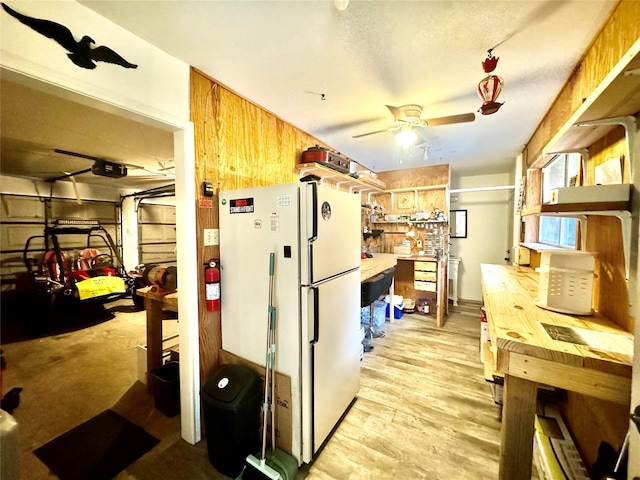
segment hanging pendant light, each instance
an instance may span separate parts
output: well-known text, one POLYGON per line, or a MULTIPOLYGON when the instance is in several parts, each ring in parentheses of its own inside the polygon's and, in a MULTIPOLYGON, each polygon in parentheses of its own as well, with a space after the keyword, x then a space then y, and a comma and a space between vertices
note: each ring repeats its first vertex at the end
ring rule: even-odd
POLYGON ((489 74, 480 81, 477 88, 478 93, 483 102, 482 106, 477 110, 484 115, 489 115, 498 111, 503 104, 496 101, 503 88, 504 81, 500 76, 490 73, 495 70, 499 58, 492 55, 492 50, 490 49, 487 57, 482 63, 484 71, 489 74))
POLYGON ((418 133, 410 126, 403 126, 401 130, 395 135, 395 139, 396 143, 403 147, 407 147, 415 143, 418 138, 418 133))

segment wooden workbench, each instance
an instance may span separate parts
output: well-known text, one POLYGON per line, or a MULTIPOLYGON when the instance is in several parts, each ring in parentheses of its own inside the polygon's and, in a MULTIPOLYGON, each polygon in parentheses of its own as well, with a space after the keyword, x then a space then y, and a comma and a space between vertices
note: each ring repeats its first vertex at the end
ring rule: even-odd
POLYGON ((372 258, 361 259, 361 283, 384 271, 389 268, 394 267, 397 263, 397 255, 381 253, 374 253, 372 258))
POLYGON ((538 274, 532 268, 481 264, 483 294, 491 341, 491 354, 487 357, 495 362, 494 369, 504 376, 504 404, 502 418, 500 468, 499 479, 504 480, 530 480, 531 472, 537 389, 538 383, 568 390, 627 405, 630 400, 633 353, 633 336, 601 315, 577 316, 558 313, 540 308, 535 303, 538 291, 538 274), (542 323, 562 327, 570 327, 583 332, 590 345, 580 345, 565 337, 565 341, 552 339, 542 327, 542 323))
POLYGON ((178 312, 178 293, 175 291, 171 293, 167 293, 155 291, 153 287, 146 287, 137 290, 137 294, 144 297, 144 303, 146 311, 147 329, 147 383, 148 390, 152 390, 152 383, 149 377, 151 371, 156 368, 162 366, 163 342, 162 326, 163 316, 163 309, 171 311, 178 312))
MULTIPOLYGON (((388 269, 388 268, 395 267, 397 263, 397 259, 395 255, 382 253, 374 253, 372 258, 361 259, 361 283, 388 269)), ((393 302, 395 279, 394 279, 389 289, 389 294, 392 304, 393 302)), ((389 323, 394 323, 394 314, 393 305, 388 308, 390 312, 389 319, 389 323)))

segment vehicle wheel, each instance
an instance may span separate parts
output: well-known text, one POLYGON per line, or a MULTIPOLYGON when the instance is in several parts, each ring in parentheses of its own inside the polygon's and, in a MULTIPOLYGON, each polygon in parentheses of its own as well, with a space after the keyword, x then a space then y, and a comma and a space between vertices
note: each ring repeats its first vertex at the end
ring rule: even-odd
POLYGON ((132 292, 132 297, 133 301, 136 311, 140 311, 145 309, 144 304, 144 297, 137 295, 137 289, 140 287, 136 285, 136 286, 133 287, 132 292))
POLYGON ((23 311, 24 312, 23 323, 26 334, 31 337, 36 337, 40 336, 48 331, 53 313, 53 296, 44 292, 34 292, 34 295, 25 295, 23 311))

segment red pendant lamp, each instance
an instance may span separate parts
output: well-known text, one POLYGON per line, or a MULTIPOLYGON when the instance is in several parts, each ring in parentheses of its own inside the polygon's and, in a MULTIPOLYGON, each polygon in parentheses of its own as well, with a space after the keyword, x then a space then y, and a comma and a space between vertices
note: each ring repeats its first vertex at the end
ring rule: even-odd
POLYGON ((479 95, 483 102, 482 106, 477 110, 484 115, 489 115, 497 112, 503 104, 496 101, 500 93, 501 93, 504 82, 500 76, 492 74, 497 65, 499 58, 492 55, 492 50, 490 49, 487 57, 482 63, 483 68, 485 73, 489 74, 479 82, 477 89, 479 95))

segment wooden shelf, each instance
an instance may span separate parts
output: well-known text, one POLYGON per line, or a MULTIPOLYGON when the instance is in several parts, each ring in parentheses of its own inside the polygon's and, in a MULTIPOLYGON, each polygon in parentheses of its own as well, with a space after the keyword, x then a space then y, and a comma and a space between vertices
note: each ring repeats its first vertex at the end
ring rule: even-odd
POLYGON ((630 211, 631 206, 629 201, 621 201, 619 202, 598 202, 582 203, 560 204, 544 204, 524 209, 521 214, 522 216, 535 215, 545 215, 574 216, 594 214, 604 215, 608 214, 616 215, 616 212, 630 211))
POLYGON ((329 179, 336 182, 336 187, 344 186, 348 187, 350 191, 367 192, 383 192, 386 185, 382 182, 374 183, 367 179, 359 178, 357 179, 347 174, 342 173, 336 170, 318 163, 304 163, 296 165, 296 169, 300 172, 301 177, 311 174, 317 175, 322 179, 329 179))
POLYGON ((630 201, 617 201, 613 202, 568 203, 554 204, 544 204, 524 209, 521 213, 522 216, 535 215, 552 216, 573 217, 585 220, 586 216, 593 215, 599 215, 614 216, 620 219, 622 230, 623 247, 625 262, 625 277, 627 281, 629 280, 631 255, 630 256, 631 240, 631 222, 632 218, 630 201))
POLYGON ((591 94, 545 147, 544 152, 576 151, 587 148, 610 132, 616 126, 616 122, 597 123, 598 120, 635 115, 640 109, 640 76, 625 74, 625 72, 640 68, 640 54, 636 52, 634 56, 625 55, 620 61, 603 80, 598 88, 591 94))
POLYGON ((441 224, 445 225, 448 224, 448 221, 442 220, 403 220, 389 221, 384 220, 380 221, 373 221, 370 223, 381 224, 402 224, 406 223, 419 224, 425 223, 434 224, 441 224))

